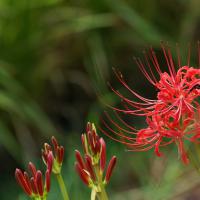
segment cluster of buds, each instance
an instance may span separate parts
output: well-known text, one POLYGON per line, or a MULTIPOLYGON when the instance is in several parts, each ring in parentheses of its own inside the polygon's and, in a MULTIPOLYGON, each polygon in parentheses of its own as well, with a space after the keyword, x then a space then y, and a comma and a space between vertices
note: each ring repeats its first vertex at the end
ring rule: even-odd
MULTIPOLYGON (((110 106, 114 111, 117 121, 106 113, 107 120, 102 120, 107 130, 102 130, 106 135, 114 140, 122 143, 129 147, 129 151, 146 151, 153 148, 157 156, 161 156, 160 147, 168 146, 170 144, 175 144, 177 147, 179 155, 184 164, 189 162, 186 145, 189 142, 199 143, 200 136, 199 132, 200 128, 199 118, 200 114, 200 105, 199 101, 200 97, 200 69, 191 67, 190 64, 190 49, 188 52, 188 60, 186 66, 182 65, 179 53, 177 50, 178 64, 178 70, 177 70, 169 47, 163 44, 161 45, 168 70, 168 72, 163 72, 160 66, 154 50, 150 48, 149 52, 145 54, 144 63, 140 58, 136 58, 135 60, 140 69, 149 82, 154 86, 157 92, 157 98, 154 100, 145 98, 137 93, 128 85, 119 71, 115 70, 116 77, 119 81, 134 97, 138 98, 138 102, 133 99, 129 99, 117 90, 111 87, 112 90, 118 97, 122 99, 122 107, 119 108, 110 106), (132 125, 123 120, 119 113, 134 116, 146 116, 147 128, 139 130, 135 129, 132 125), (157 76, 153 74, 156 72, 157 76)), ((200 65, 200 43, 198 43, 198 55, 199 67, 200 65)))
POLYGON ((55 137, 51 138, 53 148, 47 143, 44 144, 44 149, 42 149, 42 158, 46 166, 45 182, 43 185, 43 180, 41 171, 40 170, 36 170, 36 167, 30 162, 28 166, 30 173, 31 171, 31 175, 30 179, 29 176, 27 172, 23 173, 20 169, 16 169, 15 174, 16 179, 19 184, 27 195, 31 198, 35 200, 46 200, 47 193, 49 192, 50 188, 50 176, 52 172, 57 175, 60 175, 62 165, 64 156, 64 147, 59 145, 55 137))
MULTIPOLYGON (((85 155, 84 156, 84 161, 79 151, 76 151, 76 156, 77 162, 75 163, 75 167, 83 182, 87 185, 92 188, 93 200, 98 193, 105 196, 106 194, 104 186, 109 182, 111 176, 116 163, 116 158, 117 157, 113 156, 109 163, 104 178, 104 173, 106 166, 106 145, 104 140, 97 135, 96 130, 94 124, 88 123, 86 133, 82 135, 82 142, 85 155)), ((52 146, 46 143, 44 145, 44 149, 42 149, 42 158, 46 166, 45 182, 43 181, 42 174, 40 170, 36 170, 36 167, 30 162, 28 166, 30 172, 30 176, 27 172, 23 172, 19 169, 16 169, 15 176, 17 181, 24 191, 31 199, 36 200, 47 200, 47 195, 50 189, 50 177, 51 173, 54 173, 56 177, 60 187, 62 195, 64 200, 69 200, 69 196, 64 182, 61 174, 61 170, 64 156, 64 147, 59 145, 55 137, 51 137, 52 146)), ((105 199, 104 197, 100 199, 105 199)))
POLYGON ((48 166, 49 161, 51 163, 52 161, 52 172, 55 174, 60 174, 62 166, 64 155, 64 147, 59 145, 55 137, 53 135, 51 139, 51 140, 53 147, 51 146, 47 143, 44 144, 44 149, 42 149, 42 157, 45 164, 46 165, 48 166))
POLYGON ((103 138, 99 138, 94 125, 88 122, 86 129, 86 133, 82 135, 82 144, 84 152, 84 160, 80 153, 77 149, 75 152, 76 157, 75 168, 81 179, 87 186, 91 188, 97 192, 101 193, 102 187, 104 187, 109 181, 116 163, 116 156, 112 157, 109 163, 104 177, 104 173, 106 166, 106 144, 103 138))
POLYGON ((36 170, 36 168, 34 164, 30 162, 28 166, 30 173, 30 177, 29 175, 26 171, 22 172, 20 169, 16 169, 15 174, 16 179, 19 184, 26 194, 31 198, 35 200, 46 200, 47 196, 48 191, 49 193, 50 187, 50 177, 51 173, 49 169, 52 167, 48 165, 45 175, 45 181, 43 181, 43 176, 41 171, 40 170, 36 170))

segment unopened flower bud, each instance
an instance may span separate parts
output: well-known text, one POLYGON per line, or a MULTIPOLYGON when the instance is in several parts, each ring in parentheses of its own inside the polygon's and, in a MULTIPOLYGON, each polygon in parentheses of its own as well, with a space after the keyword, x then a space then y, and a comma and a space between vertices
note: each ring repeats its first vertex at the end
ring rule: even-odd
POLYGON ((82 157, 79 151, 77 150, 75 150, 75 153, 76 159, 82 169, 83 168, 85 167, 84 164, 82 157))
POLYGON ((90 156, 89 155, 85 155, 85 163, 87 170, 90 174, 91 177, 94 182, 96 179, 93 167, 92 162, 92 160, 90 156))
POLYGON ((75 168, 79 175, 82 181, 88 186, 89 186, 91 181, 89 180, 91 180, 89 175, 85 170, 81 168, 80 164, 76 162, 75 164, 75 168))
POLYGON ((100 138, 99 142, 100 141, 101 148, 100 157, 100 167, 102 174, 105 168, 106 162, 106 145, 104 140, 102 139, 104 138, 100 138))
POLYGON ((43 196, 43 185, 42 174, 40 170, 38 170, 36 174, 36 178, 37 188, 40 196, 43 196))
POLYGON ((111 176, 113 172, 113 170, 116 164, 116 160, 117 160, 116 156, 113 156, 110 161, 108 165, 108 167, 106 172, 105 181, 106 185, 110 180, 111 176))
POLYGON ((46 191, 49 192, 50 190, 50 185, 51 181, 50 178, 50 174, 51 174, 49 170, 47 170, 45 175, 45 179, 46 191))
POLYGON ((15 177, 17 181, 27 195, 30 196, 32 195, 32 191, 29 185, 28 183, 27 185, 27 181, 26 181, 22 172, 20 169, 16 169, 15 172, 15 177))

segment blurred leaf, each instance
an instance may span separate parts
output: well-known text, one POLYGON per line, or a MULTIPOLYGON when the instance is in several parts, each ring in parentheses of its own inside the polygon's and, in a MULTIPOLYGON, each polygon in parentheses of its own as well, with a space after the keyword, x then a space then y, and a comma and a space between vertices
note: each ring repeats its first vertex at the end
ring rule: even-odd
POLYGON ((0 143, 13 157, 13 158, 18 160, 19 162, 20 160, 20 153, 21 155, 20 148, 18 147, 18 143, 17 141, 10 131, 5 125, 5 124, 2 123, 2 121, 0 121, 0 143))
POLYGON ((136 11, 123 1, 121 0, 106 0, 106 1, 112 10, 115 12, 126 22, 133 28, 135 29, 135 31, 139 33, 141 37, 142 37, 150 43, 156 45, 154 44, 158 44, 160 40, 166 40, 166 36, 162 35, 156 28, 140 16, 136 11))
POLYGON ((107 83, 109 71, 108 60, 106 53, 106 50, 105 50, 103 41, 100 35, 96 33, 91 33, 91 35, 88 40, 88 45, 90 50, 90 54, 88 58, 86 58, 85 66, 87 70, 89 75, 90 75, 90 79, 92 83, 93 88, 95 89, 98 94, 101 94, 107 91, 107 83))
MULTIPOLYGON (((113 26, 115 24, 116 18, 113 14, 107 13, 103 13, 105 14, 86 14, 79 17, 71 16, 69 18, 65 17, 66 18, 62 19, 62 23, 58 23, 56 29, 51 30, 51 33, 47 38, 52 40, 53 39, 61 37, 65 35, 74 34, 82 32, 86 32, 92 30, 109 27, 113 26)), ((73 14, 77 15, 76 12, 73 14)))

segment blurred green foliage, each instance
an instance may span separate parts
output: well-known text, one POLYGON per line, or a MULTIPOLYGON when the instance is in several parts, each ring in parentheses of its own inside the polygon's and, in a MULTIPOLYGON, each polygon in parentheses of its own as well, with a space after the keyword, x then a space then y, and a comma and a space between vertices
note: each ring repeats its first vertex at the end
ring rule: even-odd
MULTIPOLYGON (((17 195, 21 192, 14 182, 13 174, 15 166, 25 166, 28 160, 38 161, 41 144, 52 134, 58 134, 65 145, 67 153, 66 160, 65 176, 68 181, 72 199, 88 199, 89 193, 86 188, 80 183, 73 170, 73 164, 74 160, 73 151, 75 147, 79 148, 79 136, 87 120, 98 122, 98 117, 104 108, 100 107, 100 98, 109 99, 112 103, 117 104, 119 100, 107 89, 107 80, 117 85, 113 77, 111 67, 119 67, 128 80, 134 81, 134 87, 146 96, 152 95, 151 89, 145 89, 143 77, 137 76, 138 71, 132 60, 133 55, 138 55, 145 47, 152 46, 158 50, 160 40, 168 41, 171 45, 177 42, 184 45, 199 39, 199 22, 200 14, 199 10, 200 2, 196 0, 154 0, 150 1, 140 0, 86 0, 82 1, 60 0, 0 0, 0 139, 1 173, 0 189, 1 199, 27 199, 22 195, 17 195), (81 196, 76 196, 78 190, 81 196)), ((109 155, 116 153, 119 158, 119 163, 116 174, 109 191, 114 199, 176 199, 173 197, 174 188, 177 183, 177 174, 180 175, 182 167, 176 162, 170 160, 160 178, 162 180, 151 181, 157 172, 152 172, 151 165, 158 169, 159 163, 151 157, 152 152, 145 154, 127 154, 122 146, 109 140, 109 155), (156 162, 153 166, 152 162, 156 162)), ((192 180, 188 187, 196 184, 199 182, 192 180)), ((57 191, 51 193, 53 200, 57 191)))

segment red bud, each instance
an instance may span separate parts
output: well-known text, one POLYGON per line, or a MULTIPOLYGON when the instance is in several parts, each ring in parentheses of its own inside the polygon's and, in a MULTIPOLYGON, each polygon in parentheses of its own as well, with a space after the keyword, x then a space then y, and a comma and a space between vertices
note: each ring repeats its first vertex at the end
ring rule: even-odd
POLYGON ((32 190, 34 194, 38 194, 37 187, 36 183, 33 177, 30 179, 30 181, 32 190))
POLYGON ((29 177, 27 172, 24 172, 24 178, 29 188, 31 189, 31 186, 29 177))
POLYGON ((110 178, 112 174, 114 168, 116 164, 116 158, 117 160, 116 156, 113 156, 110 161, 108 165, 108 166, 105 178, 106 183, 108 183, 110 180, 110 178))
POLYGON ((47 170, 45 176, 45 177, 46 191, 49 192, 50 190, 50 182, 51 184, 50 177, 50 172, 51 171, 47 170))
POLYGON ((99 141, 101 145, 100 160, 100 168, 102 172, 104 171, 106 163, 106 144, 103 138, 99 138, 101 139, 99 141))
POLYGON ((100 152, 100 146, 99 137, 96 137, 97 139, 95 143, 95 154, 99 152, 100 152))
POLYGON ((91 148, 93 153, 95 153, 95 145, 94 142, 95 144, 94 138, 95 137, 93 137, 91 132, 88 132, 88 142, 91 148))
POLYGON ((80 164, 76 162, 75 164, 75 168, 81 179, 86 185, 89 185, 89 180, 90 178, 87 172, 81 168, 80 164))
POLYGON ((77 162, 79 163, 80 167, 84 169, 85 167, 82 157, 79 151, 77 150, 75 150, 75 154, 77 162))
POLYGON ((36 178, 37 188, 38 191, 40 196, 43 196, 43 187, 42 174, 40 170, 38 170, 36 174, 36 178))
POLYGON ((58 146, 59 146, 57 141, 55 137, 53 135, 51 138, 51 141, 54 147, 55 152, 58 146))
POLYGON ((87 170, 90 174, 92 179, 93 179, 95 182, 96 178, 93 168, 92 164, 92 160, 90 156, 89 155, 85 155, 86 166, 87 170))
POLYGON ((81 136, 81 140, 84 152, 85 153, 87 153, 86 149, 85 138, 85 134, 82 134, 81 136))
POLYGON ((36 169, 35 165, 31 162, 29 162, 28 167, 30 171, 31 172, 33 177, 37 176, 36 175, 36 169))
POLYGON ((64 156, 64 147, 62 146, 61 145, 58 149, 58 160, 59 164, 62 164, 64 156))
POLYGON ((47 169, 49 170, 50 174, 52 170, 54 157, 52 152, 51 150, 48 154, 47 167, 47 169))
POLYGON ((16 169, 15 172, 15 176, 17 181, 27 195, 30 196, 32 195, 32 191, 23 174, 20 169, 16 169))

